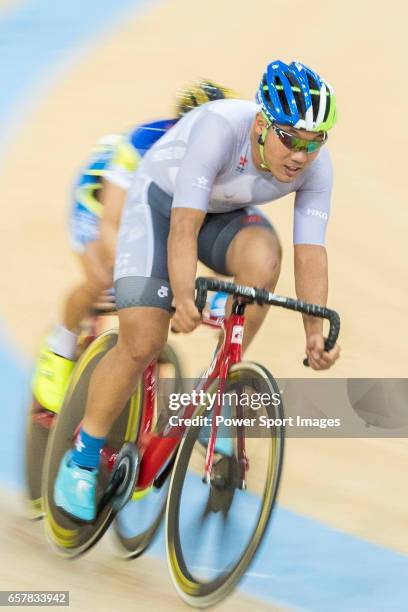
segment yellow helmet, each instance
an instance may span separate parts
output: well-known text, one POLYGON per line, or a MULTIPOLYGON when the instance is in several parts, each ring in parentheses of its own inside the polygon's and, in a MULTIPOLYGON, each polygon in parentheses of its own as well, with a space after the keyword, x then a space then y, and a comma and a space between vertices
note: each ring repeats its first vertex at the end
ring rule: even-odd
POLYGON ((189 84, 185 87, 177 92, 176 97, 176 106, 175 111, 177 117, 181 117, 188 113, 189 111, 210 101, 222 99, 235 99, 239 97, 237 93, 230 89, 222 86, 213 81, 205 79, 189 84))

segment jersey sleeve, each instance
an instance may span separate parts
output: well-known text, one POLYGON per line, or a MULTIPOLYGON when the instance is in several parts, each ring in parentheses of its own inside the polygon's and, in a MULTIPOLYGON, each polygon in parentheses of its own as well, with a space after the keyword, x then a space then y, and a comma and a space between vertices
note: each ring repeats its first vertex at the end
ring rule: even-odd
POLYGON ((294 212, 293 239, 293 244, 311 244, 324 246, 326 230, 330 212, 331 195, 333 179, 332 165, 328 149, 325 146, 317 158, 309 168, 304 181, 296 193, 294 212))
POLYGON ((104 174, 104 178, 113 184, 118 186, 124 190, 128 190, 132 181, 133 175, 139 163, 139 155, 135 148, 129 140, 128 136, 124 135, 116 145, 112 155, 111 161, 104 174))
POLYGON ((194 123, 189 136, 184 157, 177 175, 172 206, 174 208, 191 208, 207 212, 209 200, 213 184, 220 171, 229 163, 234 144, 233 131, 227 120, 216 113, 206 110, 194 123))

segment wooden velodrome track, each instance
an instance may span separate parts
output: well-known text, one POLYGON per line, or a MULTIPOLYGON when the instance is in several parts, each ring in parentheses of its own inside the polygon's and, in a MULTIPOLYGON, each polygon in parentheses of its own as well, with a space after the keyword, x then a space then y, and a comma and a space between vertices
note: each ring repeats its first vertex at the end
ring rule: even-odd
MULTIPOLYGON (((255 5, 241 0, 210 0, 199 5, 188 0, 174 0, 153 5, 101 40, 63 74, 29 110, 9 144, 0 171, 2 246, 0 273, 3 295, 1 313, 14 342, 31 359, 45 326, 54 316, 68 287, 80 277, 67 240, 66 221, 72 177, 97 138, 151 118, 170 115, 175 90, 184 82, 201 75, 218 80, 252 98, 264 65, 273 58, 300 59, 320 71, 337 88, 340 120, 329 141, 335 172, 333 206, 328 235, 330 274, 330 304, 342 314, 342 359, 330 375, 337 377, 407 377, 406 286, 407 271, 406 232, 408 217, 404 185, 406 150, 399 118, 404 116, 407 92, 402 41, 405 35, 406 5, 393 0, 383 8, 367 1, 315 2, 311 3, 259 0, 255 5)), ((286 507, 402 553, 408 553, 407 484, 408 444, 405 439, 376 439, 289 440, 280 503, 286 507)), ((318 376, 302 367, 304 339, 300 317, 278 310, 271 314, 247 356, 266 365, 277 377, 318 376)), ((277 293, 294 295, 291 236, 292 199, 288 197, 266 208, 284 244, 284 262, 277 293)), ((211 333, 201 329, 190 336, 174 340, 188 362, 191 377, 205 364, 212 342, 211 333)), ((25 538, 32 536, 34 548, 40 546, 34 530, 13 525, 4 544, 13 560, 7 571, 13 586, 13 562, 24 565, 22 545, 14 546, 10 533, 23 529, 25 538)), ((152 603, 155 609, 179 609, 177 599, 167 584, 152 603)), ((57 576, 65 569, 43 550, 39 552, 39 571, 57 576)), ((90 556, 83 567, 97 579, 109 579, 110 567, 90 556)), ((161 569, 149 560, 139 577, 149 587, 161 569)), ((85 605, 94 606, 85 598, 86 583, 77 576, 71 588, 83 592, 85 605)), ((224 608, 244 609, 247 604, 237 597, 224 608)), ((130 580, 123 569, 123 585, 130 580)), ((0 2, 0 9, 12 2, 0 2)))

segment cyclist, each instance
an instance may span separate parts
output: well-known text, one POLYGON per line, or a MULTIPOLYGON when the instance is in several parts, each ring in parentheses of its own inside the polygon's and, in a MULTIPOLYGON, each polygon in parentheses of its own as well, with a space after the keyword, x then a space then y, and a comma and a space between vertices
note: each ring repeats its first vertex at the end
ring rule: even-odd
MULTIPOLYGON (((327 298, 327 264, 325 233, 329 212, 332 181, 331 161, 326 144, 328 131, 336 123, 336 102, 333 88, 316 73, 299 62, 274 61, 266 68, 257 93, 257 103, 240 100, 218 100, 193 110, 172 127, 145 155, 133 177, 122 216, 115 266, 115 288, 120 327, 118 342, 97 365, 91 379, 85 415, 75 448, 66 453, 61 463, 55 485, 55 503, 76 518, 91 521, 95 515, 95 494, 100 452, 110 428, 123 409, 132 390, 134 381, 152 359, 158 356, 167 338, 173 295, 176 308, 172 323, 180 332, 192 332, 202 320, 194 302, 194 285, 198 258, 218 273, 234 276, 237 283, 262 286, 273 291, 280 273, 281 249, 276 232, 267 219, 252 205, 266 203, 295 192, 294 235, 295 286, 298 298, 325 305, 327 298)), ((305 316, 306 353, 312 368, 320 370, 332 367, 341 351, 337 345, 329 352, 324 352, 322 320, 305 316)), ((248 308, 243 350, 248 345, 266 316, 267 308, 253 305, 248 308)), ((114 184, 115 173, 113 168, 108 177, 114 184)))
POLYGON ((164 133, 193 108, 213 100, 238 97, 233 91, 209 80, 202 80, 187 86, 178 92, 176 100, 176 118, 142 124, 125 135, 111 135, 104 138, 96 145, 91 157, 81 172, 74 189, 74 200, 71 212, 70 227, 72 247, 79 256, 85 279, 72 290, 66 300, 61 323, 54 328, 44 341, 36 366, 33 379, 33 393, 39 403, 50 411, 59 412, 74 364, 80 323, 89 313, 90 309, 102 292, 113 286, 113 268, 120 215, 132 175, 145 153, 164 133), (114 184, 109 179, 109 168, 114 169, 115 177, 114 184))

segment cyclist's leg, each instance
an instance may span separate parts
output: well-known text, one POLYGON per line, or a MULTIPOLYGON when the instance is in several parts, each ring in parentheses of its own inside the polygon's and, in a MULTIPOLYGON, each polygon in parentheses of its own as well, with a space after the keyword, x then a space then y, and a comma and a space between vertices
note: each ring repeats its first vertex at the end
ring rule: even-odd
POLYGON ((96 513, 96 505, 95 501, 100 451, 113 424, 122 411, 135 386, 136 381, 150 361, 158 356, 166 341, 168 331, 170 314, 158 308, 138 308, 132 307, 119 311, 120 331, 117 345, 109 351, 99 363, 92 374, 85 413, 75 450, 71 450, 66 453, 61 463, 55 484, 54 493, 55 503, 73 516, 85 520, 94 520, 96 513))
MULTIPOLYGON (((231 245, 230 251, 227 255, 228 268, 234 276, 234 280, 239 284, 257 286, 273 291, 277 283, 280 274, 281 254, 280 244, 276 235, 266 228, 262 227, 253 227, 237 234, 231 245)), ((268 311, 268 306, 250 305, 246 311, 244 340, 243 341, 243 351, 245 351, 263 323, 268 311)))
POLYGON ((76 334, 82 321, 88 316, 91 309, 100 295, 106 290, 112 287, 113 283, 112 275, 112 271, 107 268, 101 258, 99 252, 99 242, 95 241, 87 244, 83 252, 78 255, 84 275, 84 280, 71 290, 67 297, 63 308, 62 325, 71 332, 76 334))
MULTIPOLYGON (((74 248, 78 253, 84 277, 83 281, 70 292, 65 304, 63 320, 63 325, 72 332, 76 332, 79 326, 103 291, 113 286, 113 271, 119 222, 126 195, 125 189, 101 179, 99 183, 95 183, 92 187, 97 187, 97 191, 86 192, 87 184, 82 187, 83 198, 87 199, 86 204, 91 200, 90 205, 102 211, 97 215, 95 230, 91 231, 89 236, 84 236, 82 240, 83 245, 82 250, 74 247, 82 241, 80 236, 72 240, 74 248), (100 209, 99 201, 103 205, 100 209)), ((80 202, 81 192, 78 192, 78 201, 80 202)), ((88 210, 88 218, 92 213, 88 210)))
POLYGON ((62 462, 55 485, 55 495, 56 503, 75 516, 95 516, 95 481, 89 485, 87 474, 81 475, 81 471, 98 467, 100 450, 113 423, 125 406, 140 374, 152 359, 158 356, 167 338, 172 296, 169 285, 167 267, 167 241, 169 229, 169 218, 154 209, 148 185, 136 185, 135 192, 131 190, 123 213, 119 235, 115 275, 116 304, 119 311, 120 327, 118 343, 97 365, 91 378, 84 421, 75 450, 68 461, 62 462), (81 481, 90 493, 81 498, 81 481))
POLYGON ((166 341, 168 332, 170 314, 161 308, 143 307, 125 308, 119 312, 120 325, 118 342, 115 347, 110 350, 97 366, 91 380, 83 425, 83 429, 92 436, 100 438, 107 436, 114 422, 122 411, 135 386, 139 376, 151 361, 158 357, 166 341))
MULTIPOLYGON (((237 283, 262 287, 273 291, 279 278, 281 259, 281 247, 277 234, 268 219, 257 208, 249 207, 224 214, 208 215, 199 238, 200 258, 204 263, 219 273, 234 277, 237 283)), ((246 311, 245 331, 243 345, 245 351, 259 329, 268 311, 268 307, 255 305, 251 305, 246 311)), ((230 313, 231 299, 227 303, 227 313, 230 313)))
POLYGON ((116 302, 119 314, 120 326, 118 343, 105 357, 96 368, 91 380, 84 423, 84 428, 94 437, 101 437, 106 435, 118 414, 124 407, 137 378, 151 360, 159 355, 167 339, 172 297, 169 282, 167 266, 167 241, 169 229, 169 218, 154 208, 154 187, 149 188, 138 186, 130 192, 123 214, 119 233, 115 277, 116 302))
POLYGON ((70 293, 66 302, 62 319, 51 331, 43 341, 34 372, 32 386, 34 395, 42 406, 55 412, 59 412, 74 365, 77 343, 79 324, 89 311, 93 301, 103 289, 111 286, 108 275, 97 255, 98 251, 99 227, 102 208, 94 193, 100 186, 99 177, 81 177, 74 191, 74 198, 70 220, 70 233, 73 250, 79 255, 85 274, 85 280, 70 293))

